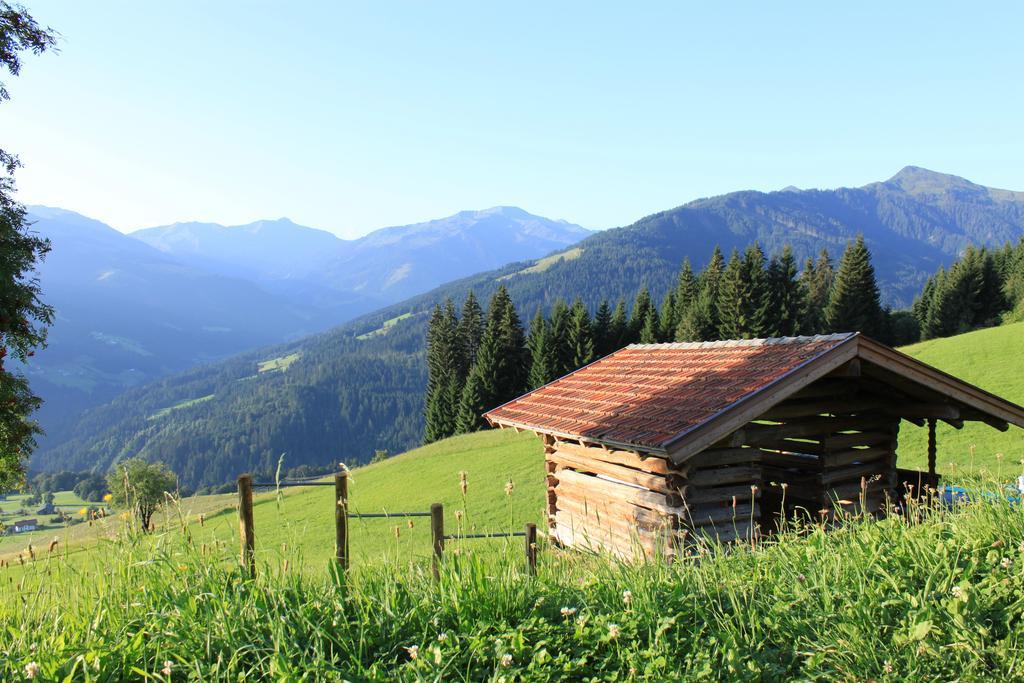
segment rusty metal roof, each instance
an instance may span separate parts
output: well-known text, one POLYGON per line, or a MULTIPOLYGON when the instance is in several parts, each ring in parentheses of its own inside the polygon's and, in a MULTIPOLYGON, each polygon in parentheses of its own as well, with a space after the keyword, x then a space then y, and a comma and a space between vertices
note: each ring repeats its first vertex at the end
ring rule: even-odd
POLYGON ((676 439, 857 336, 849 333, 820 336, 690 343, 633 344, 485 414, 491 423, 572 438, 664 452, 676 439))

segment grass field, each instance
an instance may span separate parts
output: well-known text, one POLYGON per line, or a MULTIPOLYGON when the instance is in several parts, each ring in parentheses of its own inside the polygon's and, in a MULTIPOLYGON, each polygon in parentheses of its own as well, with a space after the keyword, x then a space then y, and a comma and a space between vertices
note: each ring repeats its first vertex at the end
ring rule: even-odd
POLYGON ((708 549, 674 564, 630 564, 542 545, 537 577, 527 575, 519 546, 483 552, 475 546, 447 555, 436 583, 424 561, 368 564, 338 583, 328 571, 300 572, 295 548, 261 558, 255 580, 238 571, 233 546, 187 539, 177 528, 143 539, 124 535, 84 562, 67 562, 58 554, 0 571, 0 679, 21 680, 29 671, 41 680, 515 681, 868 680, 1022 680, 1024 669, 1024 513, 1004 500, 992 499, 950 510, 919 509, 881 521, 856 520, 828 533, 814 527, 784 534, 752 548, 708 549))
POLYGON ((571 261, 577 259, 582 254, 583 249, 579 247, 573 247, 573 248, 539 259, 532 265, 517 272, 499 277, 498 280, 506 280, 518 275, 539 273, 547 270, 557 263, 563 261, 571 261))
POLYGON ((401 321, 410 318, 413 314, 407 312, 384 321, 380 327, 371 331, 357 336, 357 339, 364 340, 377 336, 385 334, 395 325, 401 321))
MULTIPOLYGON (((981 330, 945 339, 931 340, 900 349, 910 355, 980 387, 1019 404, 1024 404, 1024 322, 981 330)), ((1024 430, 1011 426, 1008 432, 1000 432, 982 423, 967 423, 961 431, 940 422, 937 431, 937 462, 941 473, 947 476, 983 468, 1003 476, 1024 474, 1024 430)), ((921 469, 926 463, 926 445, 927 431, 904 421, 900 434, 899 461, 902 466, 921 469)))
POLYGON ((258 365, 258 373, 262 373, 274 371, 285 371, 295 362, 301 358, 301 352, 296 352, 283 356, 262 361, 258 365))
MULTIPOLYGON (((1024 680, 1024 509, 996 498, 951 510, 925 509, 879 522, 855 520, 839 531, 806 530, 771 538, 754 548, 708 549, 674 565, 625 563, 541 544, 539 576, 525 574, 521 539, 449 541, 440 583, 430 580, 428 520, 400 518, 402 511, 426 511, 433 501, 445 504, 446 531, 513 531, 543 519, 544 475, 539 438, 509 431, 490 431, 448 439, 351 472, 351 511, 391 511, 396 518, 351 521, 352 572, 342 585, 333 578, 333 490, 328 487, 289 488, 256 496, 257 578, 249 579, 237 569, 238 533, 235 495, 196 496, 158 514, 158 533, 140 538, 117 516, 61 531, 53 553, 46 547, 54 532, 0 539, 0 623, 0 680, 17 680, 35 665, 42 680, 631 680, 1024 680), (468 479, 465 497, 459 488, 462 471, 468 479), (34 559, 23 551, 28 540, 34 544, 34 559)), ((1023 324, 912 346, 907 352, 1018 402, 1024 398, 1018 338, 1023 324)), ((939 433, 940 463, 953 478, 982 470, 1006 480, 1020 471, 1021 429, 1002 434, 983 425, 939 433)), ((922 433, 906 429, 901 433, 900 464, 923 464, 922 433)), ((62 493, 59 502, 79 503, 62 493)))

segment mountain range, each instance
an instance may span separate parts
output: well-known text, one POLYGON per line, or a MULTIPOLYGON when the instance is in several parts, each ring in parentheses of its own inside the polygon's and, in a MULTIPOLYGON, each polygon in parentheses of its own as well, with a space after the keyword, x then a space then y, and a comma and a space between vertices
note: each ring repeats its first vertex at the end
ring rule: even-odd
POLYGON ((52 248, 38 272, 45 300, 55 308, 57 318, 49 333, 49 343, 25 369, 35 389, 46 401, 38 417, 46 432, 43 445, 60 439, 64 430, 85 408, 110 400, 125 389, 258 347, 307 336, 399 299, 431 289, 448 279, 521 258, 535 257, 575 242, 590 232, 567 222, 548 220, 509 206, 463 213, 426 223, 381 229, 358 240, 343 241, 331 233, 302 226, 285 219, 228 227, 207 223, 183 223, 126 234, 74 212, 35 205, 29 209, 34 231, 50 240, 52 248), (503 240, 517 246, 504 252, 495 245, 503 240))
POLYGON ((550 254, 459 279, 354 320, 328 332, 243 355, 132 390, 85 415, 60 442, 39 450, 31 465, 37 469, 102 467, 133 453, 167 462, 192 486, 213 486, 232 479, 239 471, 271 469, 283 453, 287 464, 325 466, 340 459, 366 460, 376 448, 402 450, 421 439, 422 395, 426 375, 423 360, 425 322, 430 308, 448 296, 460 301, 471 288, 484 299, 500 285, 506 285, 524 318, 558 298, 581 298, 592 307, 601 299, 631 298, 645 284, 657 300, 672 285, 684 257, 700 268, 717 244, 727 251, 759 240, 768 253, 790 244, 801 259, 825 248, 837 259, 847 241, 862 232, 872 253, 885 300, 893 306, 906 306, 913 300, 925 278, 970 244, 993 246, 1024 238, 1024 193, 991 189, 954 176, 909 166, 888 180, 856 188, 762 192, 744 191, 696 201, 643 218, 630 226, 600 232, 550 254))

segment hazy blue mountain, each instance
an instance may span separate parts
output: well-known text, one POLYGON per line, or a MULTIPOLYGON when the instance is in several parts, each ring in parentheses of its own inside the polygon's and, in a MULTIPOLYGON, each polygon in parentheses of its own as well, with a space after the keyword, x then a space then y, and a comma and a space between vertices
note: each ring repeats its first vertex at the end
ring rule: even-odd
POLYGON ((642 219, 630 226, 596 233, 551 257, 517 263, 457 280, 357 319, 327 333, 251 353, 138 388, 84 416, 65 443, 42 450, 31 463, 34 468, 104 468, 118 458, 134 454, 165 461, 194 485, 219 484, 247 469, 270 469, 283 452, 288 465, 326 465, 340 458, 369 458, 376 447, 398 451, 417 443, 421 436, 425 323, 431 307, 448 296, 460 301, 471 288, 485 301, 498 285, 506 284, 524 319, 555 299, 580 297, 592 307, 602 298, 631 297, 646 283, 656 302, 674 281, 684 256, 700 268, 716 244, 727 250, 760 240, 769 252, 791 243, 801 257, 827 247, 836 259, 848 239, 863 231, 873 254, 884 297, 891 303, 908 305, 926 276, 969 244, 995 245, 1024 238, 1024 195, 980 186, 959 178, 908 167, 889 180, 859 188, 735 193, 696 201, 642 219), (276 358, 295 359, 286 370, 260 373, 260 362, 276 358))
POLYGON ((452 216, 417 224, 378 229, 357 240, 343 240, 328 232, 301 226, 285 219, 229 227, 211 223, 181 223, 135 231, 132 236, 179 260, 213 272, 250 279, 275 292, 304 300, 333 314, 337 322, 426 291, 451 280, 512 262, 541 256, 582 239, 591 233, 579 226, 535 216, 515 207, 497 207, 481 211, 464 211, 452 216))
POLYGON ((74 410, 112 397, 123 389, 252 348, 312 333, 323 327, 310 310, 266 291, 249 281, 212 274, 186 265, 99 222, 66 210, 35 206, 29 208, 34 231, 50 239, 53 249, 38 269, 44 300, 55 308, 56 319, 49 333, 48 347, 39 352, 27 369, 33 385, 47 402, 39 418, 53 437, 58 435, 63 420, 73 416, 74 410))

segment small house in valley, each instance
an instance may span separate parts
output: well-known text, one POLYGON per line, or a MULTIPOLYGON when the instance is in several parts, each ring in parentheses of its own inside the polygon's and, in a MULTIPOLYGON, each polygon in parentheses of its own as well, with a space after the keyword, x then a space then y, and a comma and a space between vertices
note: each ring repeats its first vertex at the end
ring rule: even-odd
POLYGON ((966 421, 980 421, 1000 430, 1024 426, 1023 408, 855 332, 822 336, 708 342, 631 345, 485 414, 491 425, 535 432, 544 439, 548 486, 547 510, 551 536, 563 545, 601 549, 631 557, 637 552, 674 554, 682 543, 704 534, 726 542, 770 531, 782 514, 832 515, 845 508, 880 514, 910 492, 937 485, 935 425, 939 420, 960 429, 966 421), (929 429, 927 471, 915 472, 897 467, 897 439, 902 419, 929 429))
POLYGON ((36 530, 38 525, 36 519, 25 519, 16 521, 12 525, 13 533, 22 533, 36 530))

